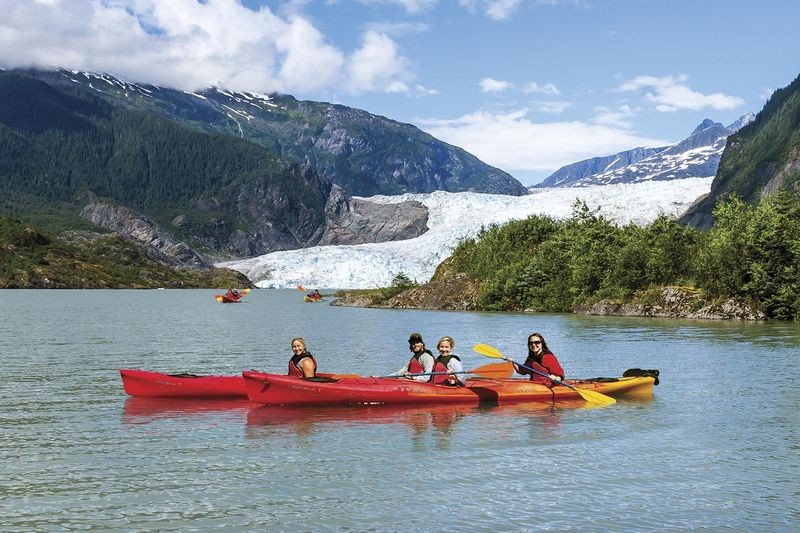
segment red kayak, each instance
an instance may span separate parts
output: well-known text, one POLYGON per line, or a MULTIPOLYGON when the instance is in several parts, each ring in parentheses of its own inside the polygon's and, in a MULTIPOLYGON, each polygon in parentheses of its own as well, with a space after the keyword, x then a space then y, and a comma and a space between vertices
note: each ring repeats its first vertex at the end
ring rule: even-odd
POLYGON ((216 300, 221 303, 239 303, 244 296, 250 292, 250 288, 246 288, 241 291, 238 291, 235 295, 229 292, 224 295, 216 294, 215 297, 216 300))
MULTIPOLYGON (((581 399, 581 395, 573 389, 562 386, 549 387, 534 383, 526 379, 501 379, 469 378, 463 388, 395 378, 382 378, 355 376, 321 377, 308 379, 245 370, 243 374, 247 396, 251 401, 267 405, 290 405, 295 406, 314 405, 403 404, 443 403, 467 403, 476 404, 484 402, 496 404, 504 403, 567 400, 581 399)), ((655 378, 649 377, 600 378, 596 380, 568 380, 565 382, 584 391, 593 391, 604 394, 651 398, 655 378)))
POLYGON ((132 396, 145 397, 196 398, 243 399, 247 397, 244 385, 244 381, 241 375, 222 376, 216 375, 197 376, 192 374, 167 374, 142 370, 130 369, 121 369, 120 372, 125 392, 132 396))

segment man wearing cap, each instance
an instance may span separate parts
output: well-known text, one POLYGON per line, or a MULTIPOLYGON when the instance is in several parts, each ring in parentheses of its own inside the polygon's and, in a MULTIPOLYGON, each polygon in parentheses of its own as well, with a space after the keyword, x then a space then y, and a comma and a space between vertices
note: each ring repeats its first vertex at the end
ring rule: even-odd
POLYGON ((402 376, 407 379, 411 379, 422 382, 427 382, 431 380, 432 376, 428 375, 418 376, 412 376, 412 374, 427 373, 433 372, 435 360, 431 352, 426 349, 421 334, 417 333, 412 333, 409 338, 409 349, 413 354, 408 362, 395 375, 402 376))

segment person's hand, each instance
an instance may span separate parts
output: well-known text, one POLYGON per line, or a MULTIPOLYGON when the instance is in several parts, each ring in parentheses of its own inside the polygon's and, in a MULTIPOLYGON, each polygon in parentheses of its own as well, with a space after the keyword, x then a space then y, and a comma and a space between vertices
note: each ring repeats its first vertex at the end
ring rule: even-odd
POLYGON ((405 372, 404 371, 403 378, 408 379, 412 379, 412 377, 409 372, 405 372))
POLYGON ((552 380, 556 382, 560 382, 562 381, 560 377, 556 375, 550 374, 549 377, 552 380))

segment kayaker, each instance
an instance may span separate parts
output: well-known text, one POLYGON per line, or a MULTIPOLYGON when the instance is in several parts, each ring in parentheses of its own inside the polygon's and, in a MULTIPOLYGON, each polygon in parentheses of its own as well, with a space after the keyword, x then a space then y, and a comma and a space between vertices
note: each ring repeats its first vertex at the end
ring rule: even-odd
POLYGON ((229 289, 227 293, 226 294, 226 298, 230 299, 231 300, 238 300, 240 296, 238 290, 236 289, 229 289))
POLYGON ((409 338, 409 348, 413 355, 411 358, 395 375, 401 376, 407 379, 411 379, 422 382, 426 382, 431 381, 433 376, 428 375, 420 376, 413 376, 410 374, 427 373, 433 372, 435 361, 432 353, 426 348, 420 333, 412 333, 409 338))
POLYGON ((548 347, 544 338, 540 333, 534 332, 528 338, 528 356, 524 365, 549 375, 551 379, 546 378, 528 370, 511 361, 515 371, 520 374, 525 375, 530 375, 533 382, 548 385, 552 385, 554 381, 562 381, 564 378, 564 372, 556 357, 548 347))
POLYGON ((310 378, 315 377, 317 366, 316 362, 312 354, 307 351, 306 343, 303 338, 298 337, 291 340, 291 348, 293 355, 288 364, 288 375, 298 377, 310 378))
POLYGON ((320 300, 322 300, 322 297, 318 289, 315 289, 312 295, 312 298, 319 301, 320 300))
POLYGON ((464 375, 463 372, 463 366, 458 355, 451 352, 455 345, 453 338, 449 336, 444 336, 438 341, 437 348, 440 354, 435 361, 434 372, 447 372, 450 374, 444 375, 434 375, 432 381, 437 384, 445 384, 455 386, 463 386, 464 375))

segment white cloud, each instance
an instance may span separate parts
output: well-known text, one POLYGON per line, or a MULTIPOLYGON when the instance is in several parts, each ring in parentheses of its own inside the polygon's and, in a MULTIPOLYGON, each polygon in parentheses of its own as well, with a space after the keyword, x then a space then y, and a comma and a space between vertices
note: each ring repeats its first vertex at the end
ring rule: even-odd
POLYGON ((505 20, 513 13, 521 2, 521 0, 493 0, 488 2, 486 9, 487 16, 495 20, 505 20))
POLYGON ((359 0, 361 3, 368 4, 378 3, 383 4, 389 4, 398 5, 404 8, 409 13, 414 14, 425 10, 435 5, 439 0, 359 0))
POLYGON ((593 123, 627 129, 633 128, 631 120, 635 114, 634 110, 628 105, 622 105, 615 110, 602 106, 595 107, 596 116, 592 120, 593 123))
POLYGON ((390 92, 408 92, 403 79, 408 77, 406 71, 408 61, 399 54, 396 43, 386 35, 371 31, 367 31, 363 37, 362 46, 352 54, 347 68, 349 76, 350 90, 355 93, 379 90, 390 92))
POLYGON ((536 111, 551 114, 558 114, 562 113, 567 109, 573 105, 569 102, 563 101, 535 101, 531 103, 531 108, 536 111))
POLYGON ((479 83, 480 87, 483 92, 488 92, 499 93, 513 88, 513 84, 506 81, 498 80, 488 77, 482 79, 479 83))
POLYGON ((707 108, 718 110, 724 110, 736 108, 744 104, 744 100, 738 97, 726 95, 722 93, 714 93, 706 95, 693 90, 683 83, 687 80, 687 76, 670 77, 639 76, 623 84, 617 89, 624 92, 645 90, 643 95, 646 100, 655 104, 656 110, 663 112, 671 112, 681 110, 699 110, 707 108))
MULTIPOLYGON (((412 76, 407 71, 407 62, 394 41, 385 34, 369 30, 363 35, 361 49, 347 52, 332 45, 310 20, 298 13, 304 2, 295 1, 286 11, 293 13, 282 17, 266 7, 249 8, 237 0, 38 0, 34 1, 0 0, 0 65, 8 68, 37 66, 45 68, 62 67, 114 74, 128 80, 154 83, 189 90, 215 85, 231 89, 301 93, 318 90, 362 92, 367 91, 400 91, 412 76)), ((406 9, 420 9, 434 1, 401 2, 406 9)))
POLYGON ((552 83, 548 83, 541 85, 535 82, 527 82, 523 88, 523 92, 528 93, 533 93, 549 95, 560 95, 561 93, 557 86, 552 83))
POLYGON ((510 113, 496 114, 482 111, 466 115, 453 120, 419 119, 415 121, 427 132, 447 142, 461 147, 488 163, 510 172, 551 172, 567 164, 604 154, 611 154, 637 146, 662 146, 671 143, 667 141, 641 137, 628 130, 610 125, 575 121, 563 122, 536 123, 528 118, 528 109, 521 109, 510 113))
POLYGON ((775 91, 775 90, 769 87, 763 87, 759 96, 760 100, 761 100, 765 101, 769 99, 775 91))

